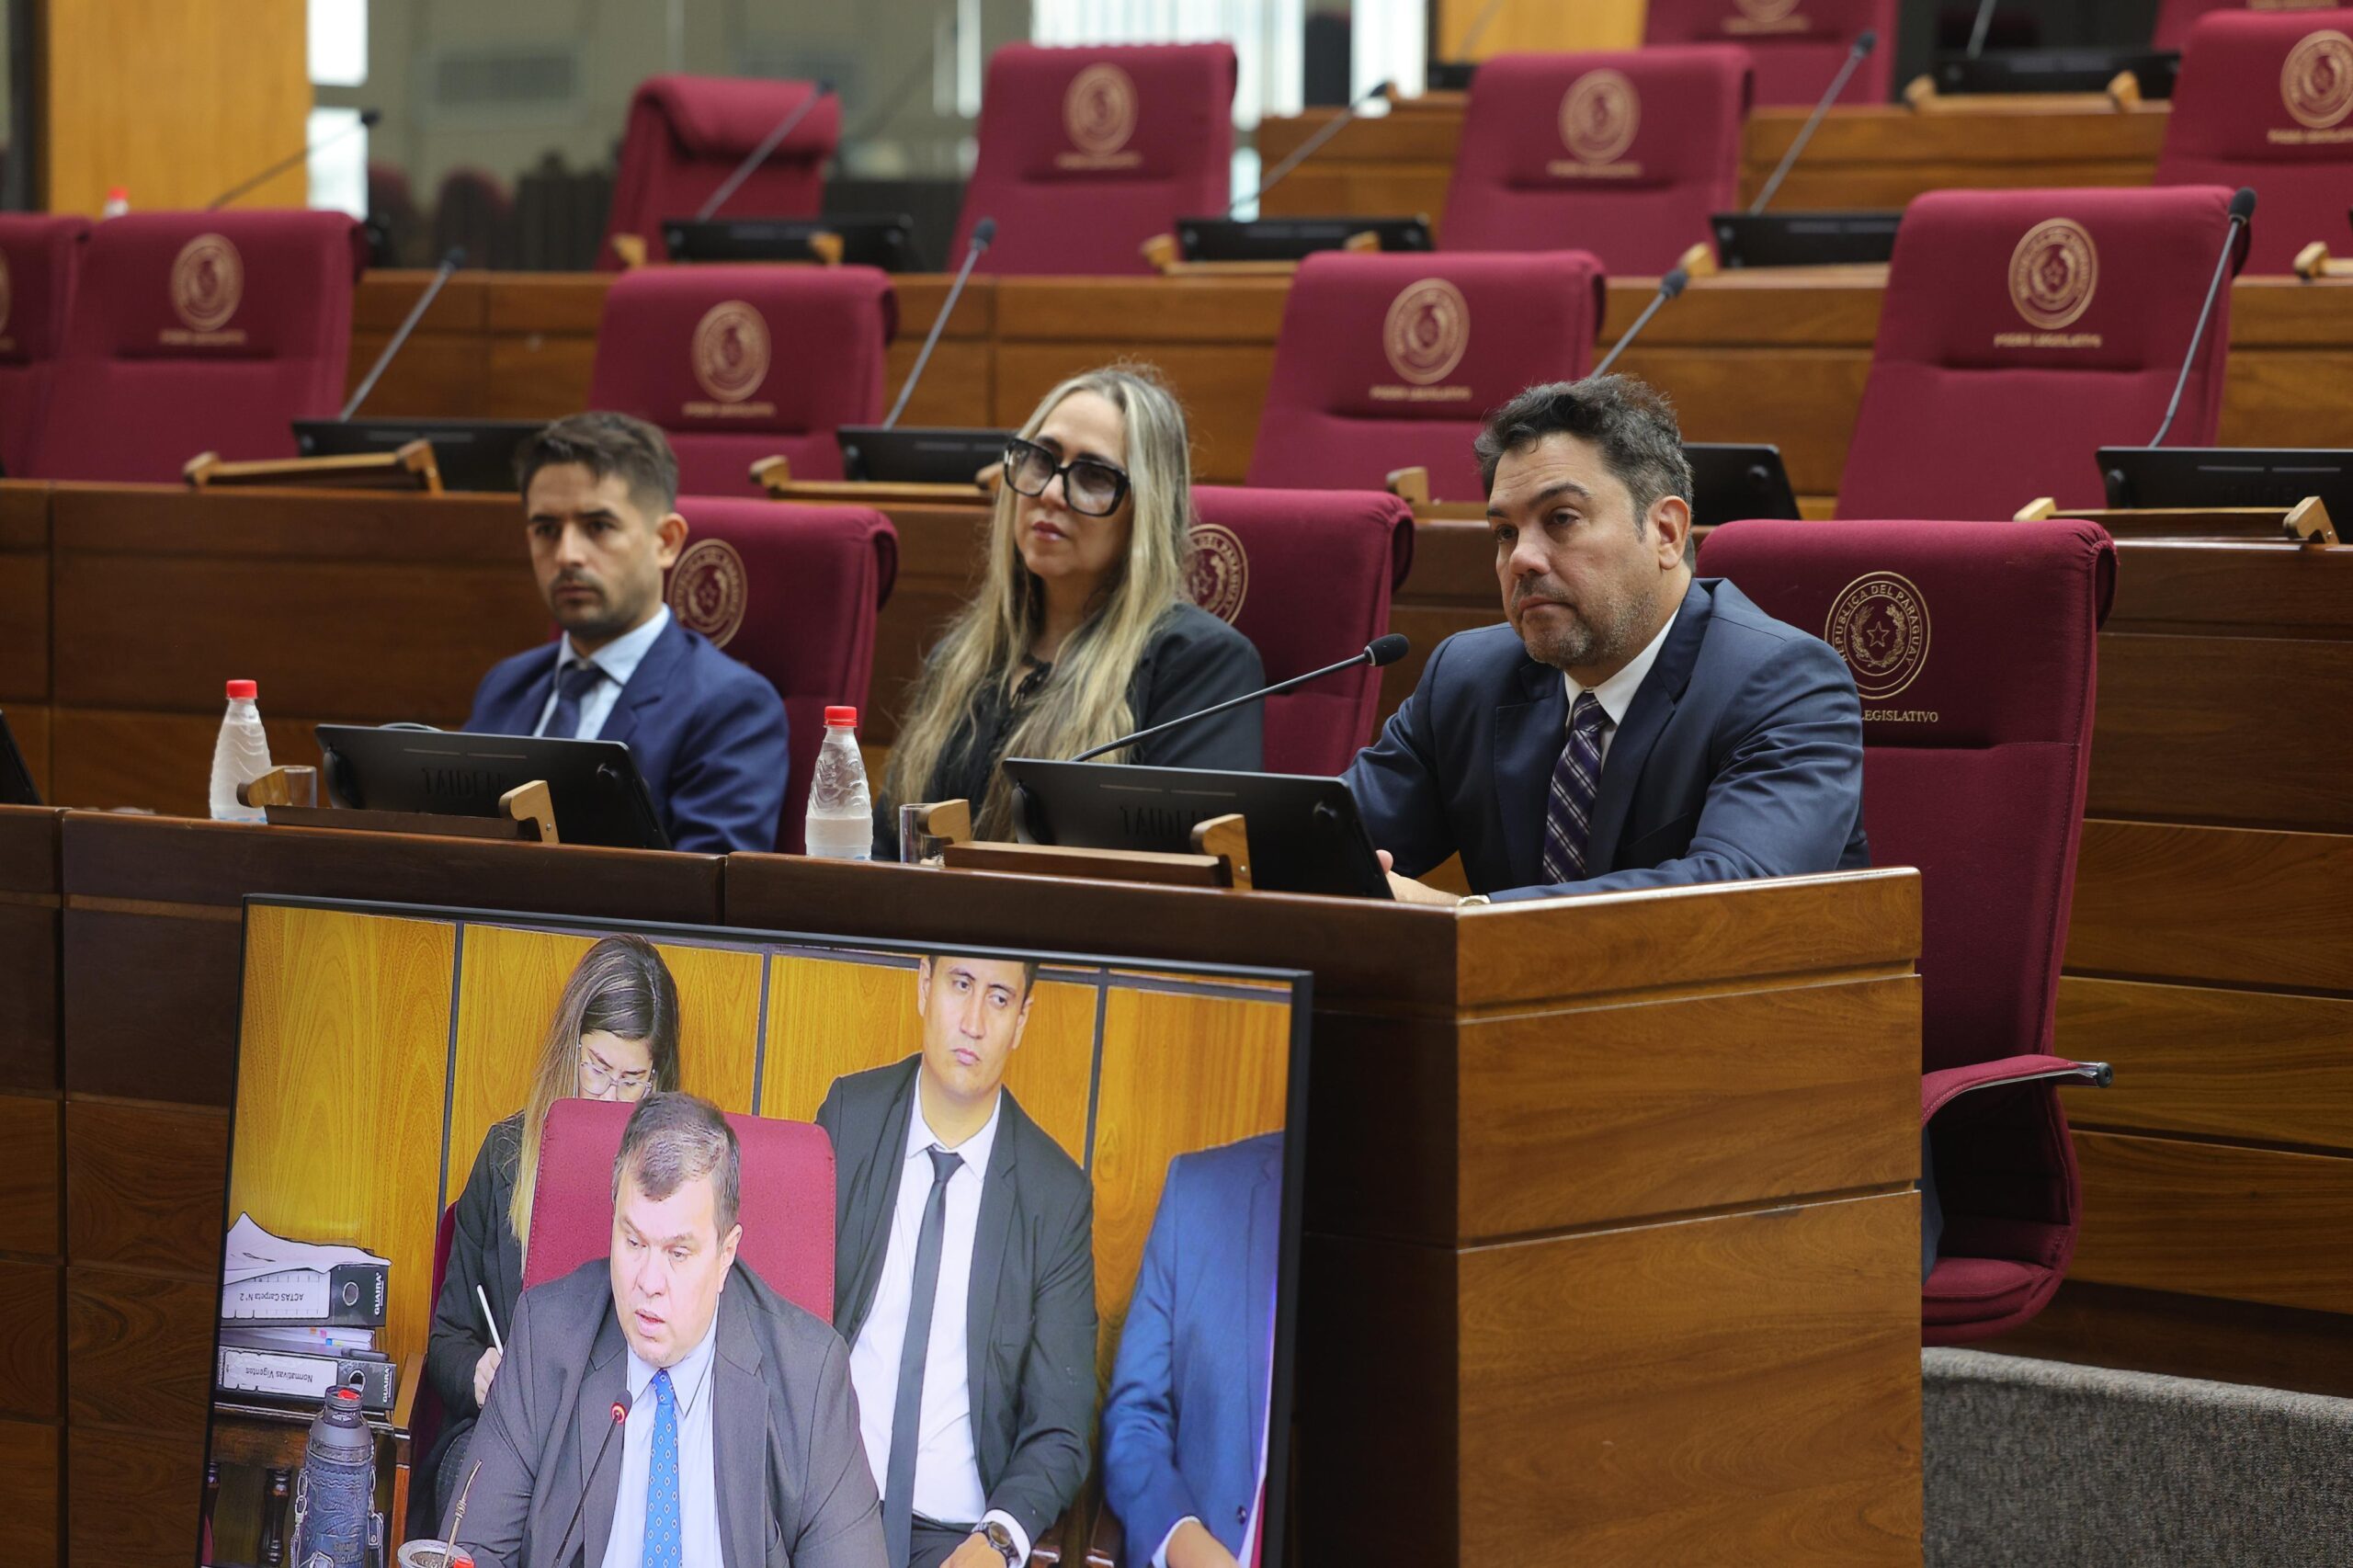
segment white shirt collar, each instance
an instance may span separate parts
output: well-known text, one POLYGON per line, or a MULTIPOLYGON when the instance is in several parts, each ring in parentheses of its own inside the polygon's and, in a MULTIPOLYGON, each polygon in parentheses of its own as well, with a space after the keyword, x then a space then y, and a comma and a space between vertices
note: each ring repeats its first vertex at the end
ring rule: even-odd
POLYGON ((588 655, 580 654, 567 634, 559 647, 559 667, 578 659, 596 665, 617 687, 626 687, 635 671, 672 619, 671 613, 665 602, 657 607, 656 614, 642 625, 588 655))
MULTIPOLYGON (((716 1310, 699 1343, 668 1370, 681 1416, 693 1410, 707 1383, 714 1353, 717 1321, 716 1310)), ((631 1346, 628 1350, 628 1383, 633 1411, 660 1369, 642 1359, 631 1346)))
MULTIPOLYGON (((954 1151, 964 1162, 958 1174, 967 1169, 977 1178, 984 1178, 999 1124, 1004 1091, 1000 1086, 985 1124, 954 1151)), ((930 1127, 923 1112, 919 1076, 911 1092, 914 1096, 904 1160, 911 1163, 934 1146, 947 1146, 930 1127)))
MULTIPOLYGON (((1651 669, 1680 614, 1679 599, 1675 612, 1643 649, 1617 672, 1591 689, 1613 729, 1621 724, 1634 697, 1651 669)), ((1586 689, 1563 670, 1562 679, 1572 711, 1580 694, 1586 689)))

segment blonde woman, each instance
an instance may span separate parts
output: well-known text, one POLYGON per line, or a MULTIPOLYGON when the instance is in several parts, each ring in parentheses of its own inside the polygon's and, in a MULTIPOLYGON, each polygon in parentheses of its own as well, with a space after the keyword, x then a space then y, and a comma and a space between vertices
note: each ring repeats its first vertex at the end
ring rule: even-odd
POLYGON ((474 1291, 480 1286, 504 1335, 509 1331, 518 1296, 541 1138, 551 1107, 565 1096, 629 1102, 679 1087, 679 1002, 675 981, 654 946, 637 936, 615 936, 599 940, 584 955, 564 985, 540 1051, 524 1108, 494 1125, 484 1137, 458 1204, 447 1268, 428 1335, 426 1374, 443 1402, 444 1426, 426 1469, 431 1483, 417 1489, 422 1499, 432 1499, 436 1516, 420 1533, 434 1536, 456 1498, 471 1435, 500 1361, 474 1291))
MULTIPOLYGON (((972 801, 979 837, 1012 837, 1011 791, 997 765, 1006 756, 1059 758, 1250 691, 1265 683, 1256 649, 1228 624, 1193 605, 1188 592, 1191 521, 1188 440, 1181 404, 1149 367, 1122 365, 1084 373, 1051 390, 1009 444, 980 590, 929 657, 892 751, 878 819, 878 841, 887 854, 896 843, 895 802, 962 798, 972 801)), ((1107 756, 1108 761, 1247 772, 1263 767, 1262 710, 1254 704, 1107 756)))

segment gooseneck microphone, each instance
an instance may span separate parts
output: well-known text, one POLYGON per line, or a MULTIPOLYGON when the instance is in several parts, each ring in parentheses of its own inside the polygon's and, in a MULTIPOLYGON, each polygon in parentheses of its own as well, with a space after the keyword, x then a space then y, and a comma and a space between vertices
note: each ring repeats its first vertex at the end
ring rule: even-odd
POLYGON ((1231 203, 1225 215, 1230 218, 1244 205, 1256 202, 1284 178, 1304 160, 1360 116, 1371 102, 1389 94, 1394 85, 1391 80, 1382 80, 1347 106, 1344 112, 1315 132, 1279 164, 1254 192, 1231 203))
POLYGON ((2251 187, 2240 187, 2229 202, 2225 239, 2185 358, 2162 423, 2148 445, 2152 449, 2161 446, 2175 419, 2188 380, 2198 355, 2219 292, 2226 278, 2240 232, 2248 224, 2256 203, 2256 192, 2251 187))
POLYGON ((820 79, 814 85, 814 91, 792 109, 763 139, 694 214, 694 222, 707 221, 773 153, 833 89, 830 81, 820 79))
POLYGON ((1679 266, 1662 277, 1656 292, 1634 322, 1612 347, 1600 363, 1587 374, 1595 378, 1604 374, 1663 305, 1681 293, 1689 281, 1688 270, 1679 266))
POLYGON ((1404 635, 1392 632, 1376 639, 1360 653, 1349 658, 1119 738, 1079 754, 1070 760, 1083 762, 1213 715, 1289 691, 1311 681, 1361 665, 1382 667, 1395 663, 1408 652, 1411 644, 1404 635))
POLYGON ((1857 37, 1848 54, 1829 86, 1747 210, 1752 215, 1762 212, 1860 63, 1874 51, 1877 40, 1874 29, 1866 29, 1857 37))
POLYGON ((1454 59, 1467 61, 1472 58, 1472 52, 1501 9, 1505 0, 1489 0, 1464 34, 1454 51, 1454 59))
POLYGON ((373 128, 381 119, 381 110, 371 108, 361 109, 356 122, 343 126, 264 169, 245 181, 228 189, 207 204, 206 210, 218 210, 284 171, 304 162, 313 154, 362 130, 373 128))
POLYGON ((892 428, 904 411, 966 286, 979 257, 994 241, 997 224, 993 217, 983 217, 974 224, 964 260, 901 392, 882 425, 883 429, 892 428))
MULTIPOLYGON (((626 1392, 610 1405, 611 1419, 586 1473, 580 1498, 554 1551, 543 1560, 557 1563, 565 1562, 574 1530, 577 1528, 596 1476, 615 1434, 625 1426, 631 1401, 626 1392)), ((460 1544, 453 1540, 450 1543, 453 1547, 460 1544)))
POLYGON ((1981 0, 1973 24, 1966 52, 1967 58, 1974 60, 1982 55, 1996 0, 1981 0))
POLYGON ((464 261, 464 247, 454 245, 443 259, 431 280, 336 417, 339 422, 348 422, 411 335, 428 308, 464 261))

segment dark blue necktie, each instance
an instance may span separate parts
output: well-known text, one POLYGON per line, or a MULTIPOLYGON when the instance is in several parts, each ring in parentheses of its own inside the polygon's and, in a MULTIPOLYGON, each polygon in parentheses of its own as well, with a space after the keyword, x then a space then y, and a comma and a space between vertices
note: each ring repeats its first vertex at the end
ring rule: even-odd
POLYGON ((680 1503, 678 1423, 675 1390, 666 1369, 656 1371, 652 1386, 657 1403, 648 1476, 641 1568, 682 1568, 683 1536, 680 1503))
POLYGON ((544 731, 545 736, 551 738, 579 738, 582 700, 606 678, 601 668, 593 663, 574 662, 565 665, 559 672, 557 681, 557 701, 544 731))
POLYGON ((910 1560, 915 1473, 919 1445, 923 1383, 944 1237, 947 1185, 962 1162, 957 1153, 936 1146, 927 1151, 935 1174, 919 1228, 887 1465, 882 1510, 889 1568, 907 1568, 910 1560))
POLYGON ((1606 716, 1597 697, 1591 691, 1579 694, 1571 712, 1568 737, 1550 783, 1541 861, 1543 878, 1548 884, 1573 881, 1585 877, 1590 820, 1602 763, 1598 741, 1606 716))

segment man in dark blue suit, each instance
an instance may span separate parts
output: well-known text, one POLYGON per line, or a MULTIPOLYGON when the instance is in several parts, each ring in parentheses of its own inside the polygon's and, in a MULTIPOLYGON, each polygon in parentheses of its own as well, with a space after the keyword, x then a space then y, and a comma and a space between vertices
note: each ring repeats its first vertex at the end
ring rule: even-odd
POLYGON ((1101 1418, 1101 1466, 1106 1500, 1124 1528, 1128 1560, 1159 1568, 1234 1568, 1256 1539, 1262 1490, 1280 1225, 1283 1138, 1278 1131, 1172 1160, 1129 1307, 1101 1418))
POLYGON ((770 682, 674 620, 662 597, 663 574, 676 559, 688 528, 676 509, 678 478, 676 459, 658 427, 617 413, 588 413, 562 419, 532 437, 517 454, 532 558, 540 590, 564 635, 558 642, 505 660, 483 677, 465 728, 468 732, 617 741, 628 744, 676 849, 703 852, 775 849, 788 776, 787 718, 770 682))
POLYGON ((1766 615, 1726 579, 1695 579, 1687 560, 1692 481, 1671 407, 1641 381, 1609 375, 1532 388, 1495 413, 1477 441, 1507 623, 1454 635, 1433 651, 1417 687, 1346 775, 1400 900, 1456 903, 1456 897, 1411 880, 1458 853, 1479 902, 1819 872, 1869 865, 1861 816, 1862 744, 1860 701, 1846 663, 1823 641, 1766 615))

